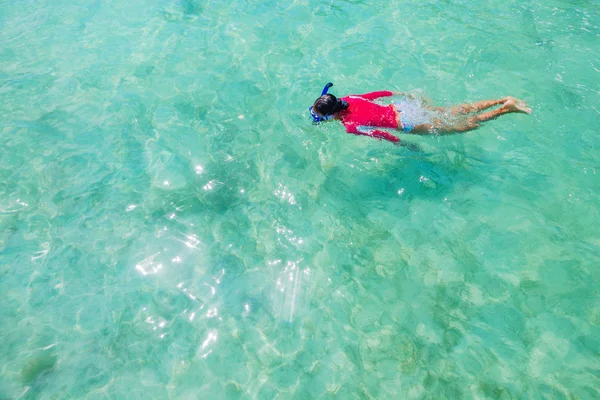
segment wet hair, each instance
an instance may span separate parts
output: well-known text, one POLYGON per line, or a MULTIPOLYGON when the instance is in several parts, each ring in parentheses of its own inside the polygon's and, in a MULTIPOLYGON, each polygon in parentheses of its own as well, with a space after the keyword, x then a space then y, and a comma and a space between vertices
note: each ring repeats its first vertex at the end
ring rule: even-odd
POLYGON ((348 103, 338 100, 335 95, 330 94, 326 94, 321 96, 317 99, 313 105, 313 107, 316 111, 325 116, 331 115, 340 111, 344 110, 348 108, 348 103))

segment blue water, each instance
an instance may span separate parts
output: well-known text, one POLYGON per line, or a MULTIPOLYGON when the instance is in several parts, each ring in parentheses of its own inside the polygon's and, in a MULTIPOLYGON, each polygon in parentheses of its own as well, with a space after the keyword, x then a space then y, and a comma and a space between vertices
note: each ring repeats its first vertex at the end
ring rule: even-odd
POLYGON ((486 3, 433 1, 199 1, 82 1, 0 1, 0 347, 0 398, 55 399, 353 398, 450 399, 592 399, 600 397, 600 164, 598 159, 600 114, 600 5, 597 1, 535 0, 486 3), (533 115, 510 114, 461 136, 401 136, 413 149, 347 134, 338 122, 316 127, 310 123, 307 110, 328 80, 338 96, 384 89, 419 93, 441 106, 513 95, 533 106, 533 115))

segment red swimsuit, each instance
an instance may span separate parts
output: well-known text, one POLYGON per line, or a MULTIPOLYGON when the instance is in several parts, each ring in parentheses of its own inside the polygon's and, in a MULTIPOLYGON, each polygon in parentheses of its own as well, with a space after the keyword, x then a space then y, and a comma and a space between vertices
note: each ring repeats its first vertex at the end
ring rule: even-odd
POLYGON ((382 105, 369 101, 379 98, 393 95, 392 91, 378 91, 359 95, 349 95, 340 99, 346 101, 349 105, 348 109, 340 112, 339 116, 348 133, 359 135, 364 135, 387 140, 393 142, 400 142, 397 137, 387 132, 375 129, 371 129, 368 127, 378 127, 398 129, 397 112, 393 105, 382 105))

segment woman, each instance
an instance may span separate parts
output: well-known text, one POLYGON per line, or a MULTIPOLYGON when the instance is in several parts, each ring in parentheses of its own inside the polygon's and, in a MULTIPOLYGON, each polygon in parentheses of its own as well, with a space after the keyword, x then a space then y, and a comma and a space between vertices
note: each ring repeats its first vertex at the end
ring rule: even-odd
POLYGON ((384 105, 373 102, 373 100, 398 94, 390 91, 379 91, 358 95, 351 95, 338 99, 334 95, 326 93, 333 83, 328 83, 323 90, 322 94, 309 109, 315 122, 337 119, 343 123, 348 133, 363 135, 399 143, 399 138, 387 132, 375 128, 389 128, 415 134, 427 134, 434 133, 445 134, 470 131, 479 127, 481 122, 487 121, 508 113, 523 113, 530 114, 531 110, 524 102, 511 97, 506 97, 495 100, 486 100, 468 104, 464 104, 449 108, 435 107, 428 106, 420 99, 410 96, 405 96, 399 101, 392 104, 384 105), (499 105, 497 109, 485 112, 482 111, 499 105))

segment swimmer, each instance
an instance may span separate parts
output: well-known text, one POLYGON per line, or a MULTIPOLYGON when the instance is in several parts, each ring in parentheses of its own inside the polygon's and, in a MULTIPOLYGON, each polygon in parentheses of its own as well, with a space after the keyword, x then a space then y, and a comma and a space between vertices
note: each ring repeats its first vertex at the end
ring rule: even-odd
POLYGON ((315 123, 330 120, 340 120, 348 133, 363 135, 396 143, 401 140, 393 134, 375 128, 388 128, 412 134, 446 134, 467 132, 478 128, 482 122, 491 120, 508 113, 521 113, 530 114, 531 110, 524 102, 513 97, 506 97, 495 100, 486 100, 468 104, 463 104, 448 108, 430 106, 422 99, 410 95, 388 91, 379 91, 363 94, 346 96, 339 99, 335 96, 327 93, 333 83, 328 83, 323 90, 321 95, 309 109, 315 123), (391 104, 385 105, 378 104, 373 100, 397 95, 401 95, 401 99, 391 104), (501 106, 496 109, 483 112, 495 106, 501 106))

